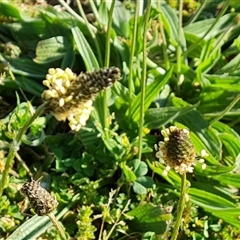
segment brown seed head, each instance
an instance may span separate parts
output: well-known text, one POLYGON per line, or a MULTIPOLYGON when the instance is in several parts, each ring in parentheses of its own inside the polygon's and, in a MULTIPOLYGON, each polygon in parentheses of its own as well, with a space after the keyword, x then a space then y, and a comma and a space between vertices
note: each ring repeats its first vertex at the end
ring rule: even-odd
POLYGON ((103 68, 92 72, 82 73, 77 77, 77 80, 79 84, 79 88, 81 89, 81 93, 86 96, 91 96, 96 94, 108 87, 112 85, 116 81, 120 79, 121 75, 120 69, 116 67, 112 67, 108 68, 103 68))
POLYGON ((58 203, 56 199, 56 197, 51 196, 50 193, 40 186, 40 182, 32 180, 31 182, 28 182, 24 184, 20 190, 20 193, 24 196, 28 198, 31 206, 35 213, 41 216, 46 215, 55 210, 58 205, 58 203))
POLYGON ((165 164, 166 168, 163 175, 166 175, 168 171, 172 168, 177 172, 181 174, 188 172, 193 172, 193 167, 197 164, 195 163, 196 157, 196 153, 193 145, 189 136, 189 131, 185 129, 180 129, 172 125, 171 127, 161 131, 161 132, 164 137, 164 142, 159 142, 155 147, 157 151, 156 153, 156 157, 159 158, 160 162, 165 164))

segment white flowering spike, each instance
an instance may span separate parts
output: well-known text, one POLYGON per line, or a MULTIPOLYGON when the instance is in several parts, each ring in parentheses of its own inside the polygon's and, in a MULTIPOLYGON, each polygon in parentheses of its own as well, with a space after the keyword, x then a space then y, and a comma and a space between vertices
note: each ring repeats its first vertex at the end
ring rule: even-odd
POLYGON ((91 113, 93 101, 92 100, 99 92, 106 88, 110 86, 116 81, 120 79, 120 69, 116 67, 111 67, 109 68, 104 68, 88 73, 82 73, 78 76, 71 71, 70 67, 63 70, 59 68, 50 68, 43 83, 43 85, 49 88, 42 93, 42 98, 48 102, 48 106, 52 113, 58 121, 63 121, 68 120, 70 128, 74 131, 80 130, 82 126, 86 125, 86 123, 91 113))

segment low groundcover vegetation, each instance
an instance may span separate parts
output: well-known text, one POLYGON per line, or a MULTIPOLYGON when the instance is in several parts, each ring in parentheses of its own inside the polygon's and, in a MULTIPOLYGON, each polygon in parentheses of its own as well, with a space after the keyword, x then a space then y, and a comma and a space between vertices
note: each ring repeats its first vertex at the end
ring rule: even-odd
POLYGON ((240 206, 239 202, 240 174, 240 34, 240 10, 235 1, 199 1, 195 0, 177 1, 129 1, 63 1, 14 1, 0 1, 0 197, 0 239, 16 240, 65 239, 87 240, 92 239, 161 239, 165 240, 196 239, 240 239, 240 206))

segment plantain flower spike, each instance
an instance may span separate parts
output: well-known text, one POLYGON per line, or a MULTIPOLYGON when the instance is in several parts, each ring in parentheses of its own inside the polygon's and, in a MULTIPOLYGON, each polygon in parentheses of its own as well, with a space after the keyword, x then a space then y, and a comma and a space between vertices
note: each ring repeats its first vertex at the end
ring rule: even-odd
POLYGON ((59 68, 54 69, 54 68, 49 69, 48 73, 42 84, 49 88, 42 93, 42 98, 48 102, 48 106, 55 117, 58 121, 64 121, 68 120, 70 128, 74 131, 79 131, 81 127, 86 125, 86 122, 91 114, 93 101, 97 94, 108 87, 121 78, 121 73, 119 68, 113 66, 108 68, 102 68, 98 70, 92 72, 82 73, 78 76, 69 68, 63 70, 59 68))
MULTIPOLYGON (((197 162, 196 163, 197 156, 193 145, 189 136, 189 131, 186 129, 180 129, 175 126, 173 126, 161 131, 161 132, 164 137, 164 142, 161 141, 157 144, 155 144, 156 153, 156 157, 159 159, 160 163, 167 165, 162 175, 167 175, 169 170, 172 169, 176 171, 177 173, 181 174, 188 173, 186 172, 192 173, 195 166, 197 162)), ((206 165, 203 158, 198 161, 202 164, 202 169, 205 169, 206 165)), ((201 157, 204 157, 208 155, 205 150, 202 150, 201 157)))
POLYGON ((58 202, 55 196, 54 198, 50 193, 40 186, 40 182, 32 180, 31 181, 24 184, 20 190, 20 192, 23 196, 27 197, 30 203, 31 207, 37 215, 43 216, 48 214, 55 210, 58 205, 58 202))

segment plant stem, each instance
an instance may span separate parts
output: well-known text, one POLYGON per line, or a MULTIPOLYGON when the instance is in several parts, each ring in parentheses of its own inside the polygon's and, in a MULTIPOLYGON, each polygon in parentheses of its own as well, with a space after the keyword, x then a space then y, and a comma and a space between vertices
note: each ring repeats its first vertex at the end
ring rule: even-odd
POLYGON ((44 103, 38 107, 33 115, 25 124, 19 131, 16 137, 10 147, 10 148, 6 161, 5 168, 3 172, 0 184, 0 198, 2 197, 3 193, 3 191, 7 183, 8 179, 9 172, 13 162, 15 155, 18 150, 23 134, 24 135, 28 128, 35 119, 40 116, 44 109, 47 104, 48 103, 44 103))
POLYGON ((89 1, 90 9, 91 7, 92 13, 93 13, 96 20, 96 22, 101 23, 101 21, 99 17, 99 13, 97 7, 96 6, 96 2, 94 1, 89 1))
MULTIPOLYGON (((131 43, 130 53, 129 62, 129 75, 128 80, 129 98, 129 104, 128 108, 129 113, 132 113, 131 112, 132 106, 132 102, 133 84, 133 62, 135 50, 136 43, 137 29, 138 18, 139 12, 139 8, 140 4, 139 1, 136 1, 136 6, 134 18, 134 22, 132 38, 131 43)), ((131 120, 131 114, 130 114, 129 115, 129 124, 131 120)))
POLYGON ((167 51, 167 43, 165 34, 163 25, 162 14, 163 16, 161 9, 161 4, 160 0, 158 0, 157 3, 158 8, 160 12, 158 16, 158 19, 160 31, 162 39, 162 43, 163 51, 164 60, 166 68, 166 69, 170 69, 170 63, 167 51))
POLYGON ((115 4, 116 0, 113 0, 111 4, 110 11, 109 9, 108 16, 108 21, 107 30, 106 41, 105 50, 106 48, 105 53, 105 58, 104 65, 105 67, 109 67, 110 57, 110 50, 111 44, 110 46, 111 42, 110 40, 111 36, 112 22, 112 17, 115 4))
POLYGON ((202 12, 205 7, 207 3, 207 2, 208 1, 204 0, 203 1, 197 9, 195 14, 192 15, 186 24, 187 25, 189 25, 197 20, 197 19, 202 12))
MULTIPOLYGON (((84 24, 85 24, 85 23, 84 19, 77 14, 64 0, 58 0, 58 1, 70 14, 80 22, 84 24)), ((89 26, 92 30, 93 32, 97 32, 97 28, 91 24, 89 26)))
MULTIPOLYGON (((107 239, 105 235, 102 239, 102 236, 104 228, 104 223, 107 216, 106 213, 107 212, 103 210, 102 218, 102 222, 99 235, 98 239, 100 240, 105 239, 103 240, 107 239)), ((109 196, 108 201, 106 208, 109 212, 110 210, 110 205, 111 205, 113 201, 113 197, 116 193, 116 190, 111 190, 111 192, 109 192, 109 196)))
POLYGON ((103 239, 102 238, 102 236, 104 229, 104 220, 103 222, 104 218, 101 223, 99 236, 98 239, 99 240, 103 239))
POLYGON ((31 178, 33 178, 33 175, 30 170, 26 164, 17 152, 15 154, 16 158, 25 170, 28 174, 30 177, 31 178))
POLYGON ((131 201, 129 199, 125 206, 123 210, 121 212, 117 219, 114 223, 114 224, 108 233, 108 234, 105 239, 107 240, 110 239, 111 236, 113 232, 119 223, 121 217, 127 210, 129 206, 131 201))
POLYGON ((62 226, 56 218, 53 213, 49 213, 47 216, 50 218, 54 225, 57 229, 61 237, 61 239, 65 240, 67 239, 63 228, 62 226))
POLYGON ((180 197, 177 209, 177 217, 172 234, 171 239, 172 240, 176 240, 178 236, 178 234, 182 219, 182 215, 184 210, 185 205, 186 191, 186 185, 187 181, 186 177, 186 173, 185 173, 181 175, 181 188, 180 197))
POLYGON ((181 78, 181 73, 182 55, 182 48, 181 43, 182 25, 182 16, 183 4, 183 0, 179 0, 178 3, 179 3, 179 7, 178 12, 179 12, 178 27, 178 40, 177 53, 177 91, 179 94, 180 88, 180 86, 182 82, 180 78, 181 78))
MULTIPOLYGON (((111 44, 110 46, 111 40, 110 42, 111 35, 112 21, 112 17, 115 4, 116 0, 113 0, 111 4, 110 11, 109 9, 108 16, 108 22, 106 39, 105 54, 105 58, 104 65, 105 67, 109 67, 110 57, 110 52, 111 44)), ((109 128, 108 117, 109 115, 107 91, 106 89, 102 94, 103 100, 103 115, 104 123, 103 129, 107 129, 109 128)), ((108 137, 109 139, 109 131, 105 131, 107 139, 108 137)))
POLYGON ((138 159, 141 159, 142 151, 142 141, 143 135, 144 115, 144 110, 145 96, 147 68, 147 48, 146 50, 147 44, 147 34, 148 22, 150 13, 151 5, 151 0, 147 1, 146 11, 144 17, 143 36, 143 58, 141 86, 141 97, 140 114, 139 131, 138 138, 139 136, 138 147, 138 159))

